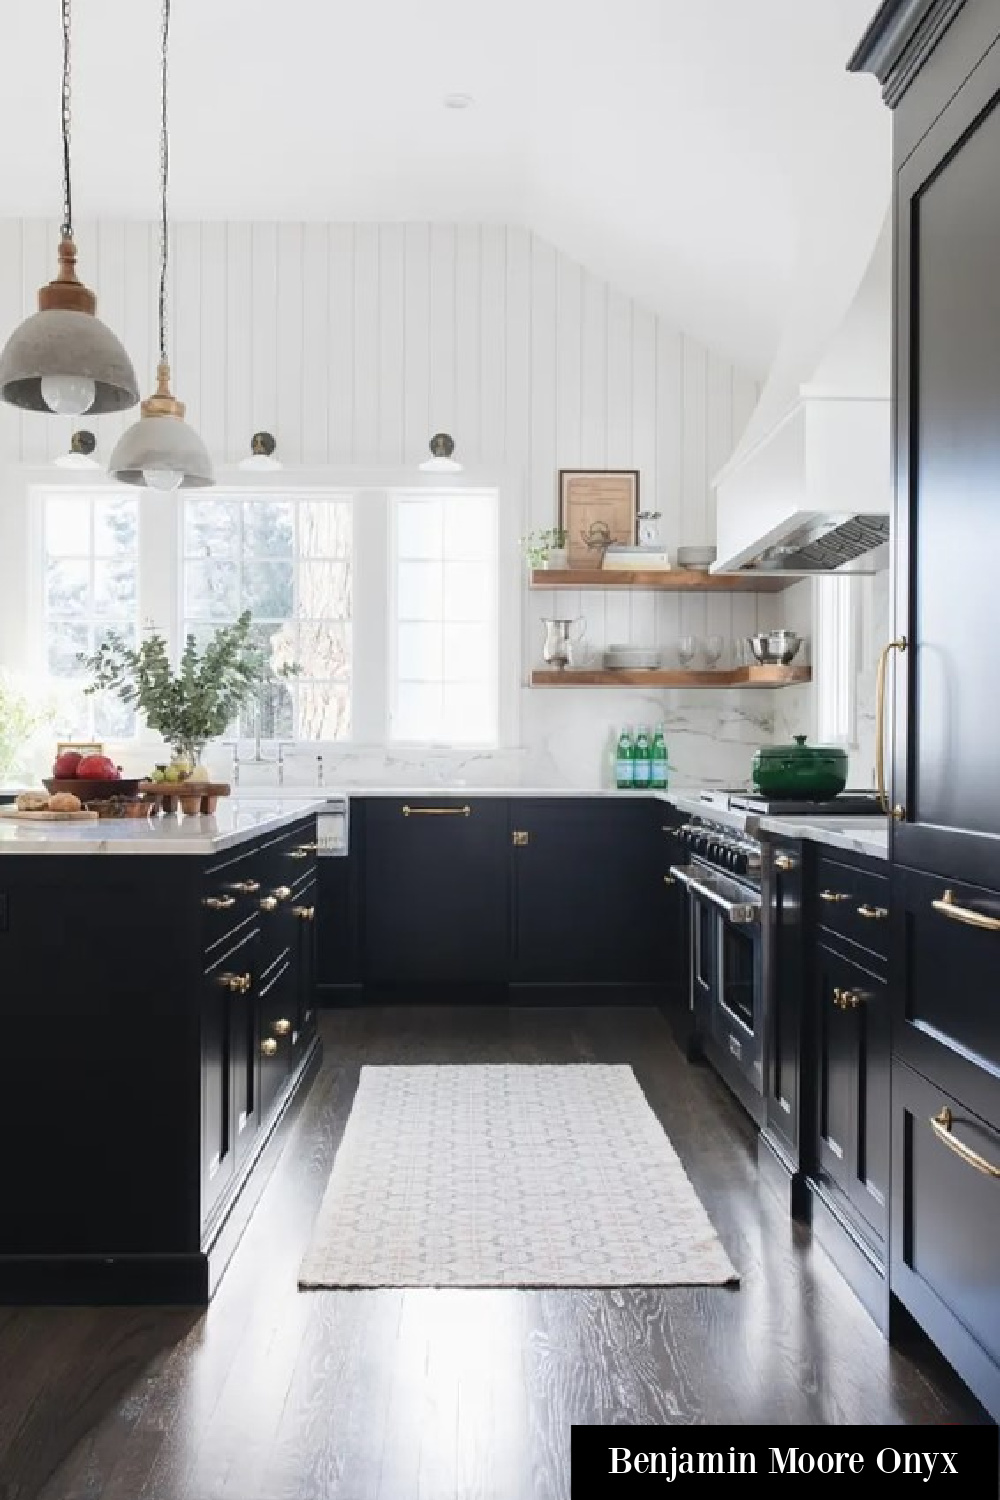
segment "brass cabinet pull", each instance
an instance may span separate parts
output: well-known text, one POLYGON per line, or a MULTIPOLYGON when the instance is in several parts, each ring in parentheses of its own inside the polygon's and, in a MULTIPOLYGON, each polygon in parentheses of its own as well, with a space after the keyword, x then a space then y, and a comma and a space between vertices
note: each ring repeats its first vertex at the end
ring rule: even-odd
POLYGON ((240 975, 226 973, 219 977, 219 984, 230 993, 238 993, 243 994, 249 992, 251 985, 251 978, 249 974, 240 975))
POLYGON ((315 908, 312 906, 297 906, 292 909, 295 916, 304 921, 310 921, 314 920, 315 914, 315 908))
POLYGON ((467 817, 471 816, 472 808, 467 804, 461 807, 412 807, 408 804, 404 804, 402 811, 404 817, 423 815, 432 816, 462 816, 467 817))
POLYGON ((242 894, 256 894, 260 889, 260 882, 252 879, 248 879, 234 883, 233 889, 242 894))
POLYGON ((528 845, 530 841, 530 835, 528 831, 516 830, 512 834, 512 844, 516 847, 524 847, 528 845))
POLYGON ((852 899, 849 894, 827 890, 820 891, 820 899, 825 902, 832 903, 841 903, 852 899))
POLYGON ((865 998, 863 993, 835 987, 833 993, 833 1003, 842 1010, 857 1009, 865 998))
POLYGON ((776 868, 781 871, 789 871, 795 868, 795 862, 790 856, 779 853, 775 855, 774 863, 776 868))
POLYGON ((262 1054, 266 1057, 271 1057, 275 1056, 278 1050, 278 1043, 273 1037, 269 1037, 262 1040, 260 1045, 262 1054))
POLYGON ((676 882, 675 878, 669 875, 663 875, 663 882, 665 886, 674 886, 676 882))
POLYGON ((933 909, 948 918, 985 931, 1000 931, 1000 918, 991 917, 955 903, 953 890, 946 889, 941 898, 932 902, 933 909))
MULTIPOLYGON (((893 651, 906 652, 908 643, 904 635, 884 646, 878 658, 876 681, 876 711, 877 715, 875 748, 876 758, 876 784, 880 807, 883 813, 890 813, 885 777, 884 750, 885 708, 885 691, 888 660, 893 651)), ((891 811, 894 817, 904 815, 900 807, 891 811)))
POLYGON ((282 1036, 287 1035, 291 1030, 291 1021, 285 1018, 279 1018, 273 1022, 273 1029, 277 1036, 282 1036))
POLYGON ((236 897, 229 895, 222 897, 209 897, 205 898, 204 903, 205 907, 214 910, 227 910, 236 905, 236 897))
POLYGON ((888 918, 889 913, 887 908, 881 907, 873 907, 867 903, 864 903, 857 908, 857 914, 864 919, 873 920, 884 920, 888 918))
POLYGON ((309 851, 305 849, 297 849, 288 853, 288 858, 299 861, 307 859, 309 856, 309 851))
POLYGON ((268 896, 261 899, 259 905, 261 910, 268 912, 276 910, 279 904, 278 899, 274 896, 268 896))
POLYGON ((952 1134, 953 1116, 949 1106, 945 1106, 934 1116, 930 1117, 929 1122, 937 1138, 962 1160, 984 1175, 996 1179, 1000 1179, 1000 1169, 952 1134))
POLYGON ((318 842, 309 842, 299 846, 295 852, 299 855, 317 852, 318 848, 318 842))
POLYGON ((283 885, 274 888, 273 895, 279 902, 285 901, 291 897, 293 893, 291 888, 283 885))

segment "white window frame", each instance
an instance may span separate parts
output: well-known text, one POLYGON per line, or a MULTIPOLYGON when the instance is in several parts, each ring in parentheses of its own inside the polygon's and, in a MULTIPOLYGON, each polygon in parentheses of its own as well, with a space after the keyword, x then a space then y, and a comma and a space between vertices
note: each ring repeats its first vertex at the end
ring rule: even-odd
MULTIPOLYGON (((219 483, 208 494, 226 498, 280 495, 354 494, 352 736, 349 740, 296 742, 332 757, 365 751, 406 753, 407 745, 390 739, 389 690, 388 589, 393 560, 389 548, 389 494, 402 491, 495 490, 497 495, 498 553, 497 600, 498 676, 498 741, 483 750, 500 751, 519 747, 522 674, 523 574, 518 538, 523 530, 524 478, 516 471, 470 469, 456 476, 415 474, 411 468, 336 468, 288 470, 277 476, 245 474, 235 468, 219 469, 219 483)), ((0 526, 0 540, 8 543, 8 567, 27 562, 23 614, 14 600, 6 610, 0 600, 3 664, 15 672, 44 670, 44 538, 42 497, 60 492, 101 493, 116 487, 103 472, 85 473, 48 468, 15 467, 7 471, 8 512, 0 526)), ((139 626, 152 619, 176 656, 183 645, 181 495, 140 492, 145 502, 141 513, 139 540, 139 626)), ((122 748, 150 754, 161 746, 160 738, 141 725, 135 740, 120 741, 122 748)), ((477 753, 475 746, 421 743, 410 748, 418 751, 453 750, 455 754, 477 753)))

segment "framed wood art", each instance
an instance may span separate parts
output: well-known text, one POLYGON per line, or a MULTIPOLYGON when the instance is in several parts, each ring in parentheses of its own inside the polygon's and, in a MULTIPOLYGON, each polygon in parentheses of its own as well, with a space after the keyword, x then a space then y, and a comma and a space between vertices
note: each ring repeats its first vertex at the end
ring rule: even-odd
POLYGON ((569 568, 598 568, 602 566, 606 548, 611 544, 636 545, 639 507, 639 470, 559 470, 559 525, 566 531, 569 568))
POLYGON ((67 741, 58 741, 56 749, 57 756, 67 752, 75 752, 83 756, 104 755, 104 746, 102 742, 67 741))

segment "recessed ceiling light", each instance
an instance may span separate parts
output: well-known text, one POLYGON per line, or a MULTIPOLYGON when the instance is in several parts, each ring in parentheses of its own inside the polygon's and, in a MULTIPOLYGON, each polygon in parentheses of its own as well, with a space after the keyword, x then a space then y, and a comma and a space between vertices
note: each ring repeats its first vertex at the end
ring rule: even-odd
POLYGON ((465 110, 472 106, 475 102, 472 95, 465 93, 452 93, 445 96, 443 101, 445 108, 453 110, 465 110))

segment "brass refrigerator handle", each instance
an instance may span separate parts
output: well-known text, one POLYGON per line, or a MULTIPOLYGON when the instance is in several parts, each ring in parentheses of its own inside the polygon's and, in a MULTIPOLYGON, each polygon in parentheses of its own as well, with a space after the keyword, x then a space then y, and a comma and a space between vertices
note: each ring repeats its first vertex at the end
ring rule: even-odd
POLYGON ((962 1160, 979 1172, 991 1178, 1000 1179, 1000 1166, 996 1166, 957 1138, 952 1133, 953 1116, 949 1107, 944 1105, 937 1115, 928 1118, 931 1127, 938 1139, 962 1160))
POLYGON ((1000 918, 992 917, 955 903, 953 891, 947 888, 941 898, 932 902, 932 908, 940 914, 959 922, 985 931, 1000 932, 1000 918))
POLYGON ((885 692, 888 660, 894 649, 905 653, 908 643, 905 636, 901 636, 883 647, 879 655, 876 679, 876 778, 877 792, 882 813, 890 813, 885 777, 884 744, 885 716, 885 692))
POLYGON ((461 816, 467 817, 471 816, 472 808, 467 804, 461 807, 413 807, 404 803, 402 811, 404 817, 424 815, 461 816))

